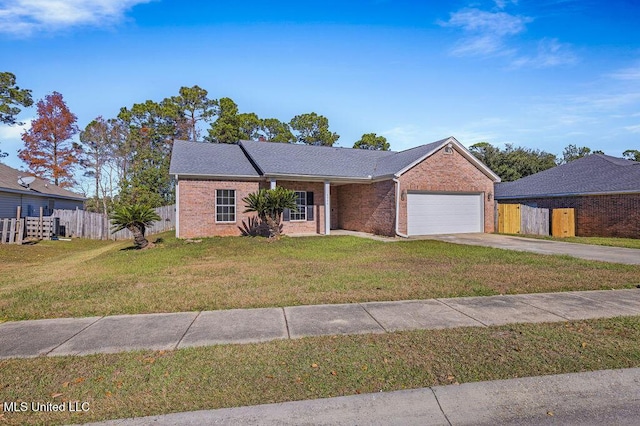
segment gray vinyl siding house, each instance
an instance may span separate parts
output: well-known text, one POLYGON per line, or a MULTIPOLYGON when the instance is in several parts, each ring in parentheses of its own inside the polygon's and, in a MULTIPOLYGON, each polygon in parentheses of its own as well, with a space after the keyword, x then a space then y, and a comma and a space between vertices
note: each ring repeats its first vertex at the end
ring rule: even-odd
POLYGON ((19 184, 19 178, 29 176, 25 173, 0 163, 0 218, 9 218, 16 217, 18 207, 21 207, 21 217, 39 215, 41 206, 45 216, 51 215, 54 209, 83 209, 85 197, 54 185, 42 179, 37 178, 27 186, 19 184))

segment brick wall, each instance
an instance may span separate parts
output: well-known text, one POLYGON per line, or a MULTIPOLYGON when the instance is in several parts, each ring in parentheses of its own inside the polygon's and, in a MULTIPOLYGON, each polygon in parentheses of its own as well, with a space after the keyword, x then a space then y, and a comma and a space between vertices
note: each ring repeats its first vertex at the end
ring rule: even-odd
MULTIPOLYGON (((488 201, 486 196, 489 192, 493 193, 493 181, 459 153, 455 150, 450 154, 445 154, 443 148, 405 173, 399 178, 401 185, 401 193, 413 190, 441 192, 453 192, 484 193, 484 232, 494 232, 494 226, 495 204, 494 200, 488 201)), ((400 201, 399 224, 400 233, 407 233, 407 197, 400 201)))
POLYGON ((248 194, 257 191, 259 186, 258 182, 211 181, 193 180, 181 180, 179 182, 179 237, 184 238, 189 238, 219 236, 232 236, 241 235, 240 227, 243 221, 256 213, 243 213, 246 207, 242 201, 248 194), (216 189, 236 189, 236 223, 216 223, 215 207, 216 189))
POLYGON ((389 236, 395 236, 395 183, 391 180, 367 184, 351 184, 339 186, 331 189, 337 192, 338 226, 342 229, 365 232, 389 236))
POLYGON ((640 194, 617 194, 615 195, 606 195, 536 198, 512 200, 499 200, 500 204, 524 204, 548 209, 561 208, 574 208, 576 220, 576 236, 585 236, 621 237, 630 238, 640 238, 640 194))

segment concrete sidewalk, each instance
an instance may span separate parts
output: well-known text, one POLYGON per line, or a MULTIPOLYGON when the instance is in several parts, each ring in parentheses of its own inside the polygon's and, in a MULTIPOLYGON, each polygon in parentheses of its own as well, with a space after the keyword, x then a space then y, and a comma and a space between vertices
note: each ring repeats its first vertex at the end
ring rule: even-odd
POLYGON ((111 353, 143 349, 166 350, 220 344, 260 342, 309 336, 392 332, 401 330, 449 328, 467 326, 480 327, 513 323, 554 322, 585 319, 640 315, 640 289, 514 295, 367 303, 193 312, 54 319, 0 323, 0 358, 73 355, 84 355, 96 353, 111 353))
POLYGON ((383 425, 545 425, 549 424, 576 425, 640 425, 640 369, 623 369, 471 383, 401 391, 263 405, 181 413, 94 423, 93 426, 192 425, 212 424, 235 425, 261 425, 266 424, 289 425, 351 425, 360 424, 383 425))
POLYGON ((470 234, 459 234, 433 235, 417 237, 411 237, 411 239, 432 239, 457 244, 474 245, 550 255, 566 255, 582 259, 634 265, 640 265, 640 250, 636 249, 604 246, 537 239, 505 235, 481 233, 474 233, 470 234))

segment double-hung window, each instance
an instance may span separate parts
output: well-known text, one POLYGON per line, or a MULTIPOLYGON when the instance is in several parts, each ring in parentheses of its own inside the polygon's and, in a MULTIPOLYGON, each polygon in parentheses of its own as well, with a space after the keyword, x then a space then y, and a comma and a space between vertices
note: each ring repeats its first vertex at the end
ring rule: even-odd
POLYGON ((235 190, 231 189, 220 189, 216 191, 216 203, 215 208, 216 218, 216 222, 229 223, 236 223, 236 209, 235 190))
POLYGON ((296 195, 296 200, 297 212, 291 211, 290 214, 290 221, 307 221, 307 214, 306 216, 307 209, 307 191, 295 191, 296 195))

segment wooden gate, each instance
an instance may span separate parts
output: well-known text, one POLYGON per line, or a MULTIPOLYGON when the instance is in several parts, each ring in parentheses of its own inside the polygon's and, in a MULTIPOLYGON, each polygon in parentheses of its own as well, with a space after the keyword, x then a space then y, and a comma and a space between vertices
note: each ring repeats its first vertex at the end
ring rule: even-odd
POLYGON ((516 234, 520 234, 521 225, 520 204, 498 204, 498 211, 499 216, 498 225, 498 233, 516 234))
POLYGON ((552 214, 552 236, 557 237, 571 237, 575 236, 575 210, 572 208, 564 208, 562 209, 553 209, 552 214))

